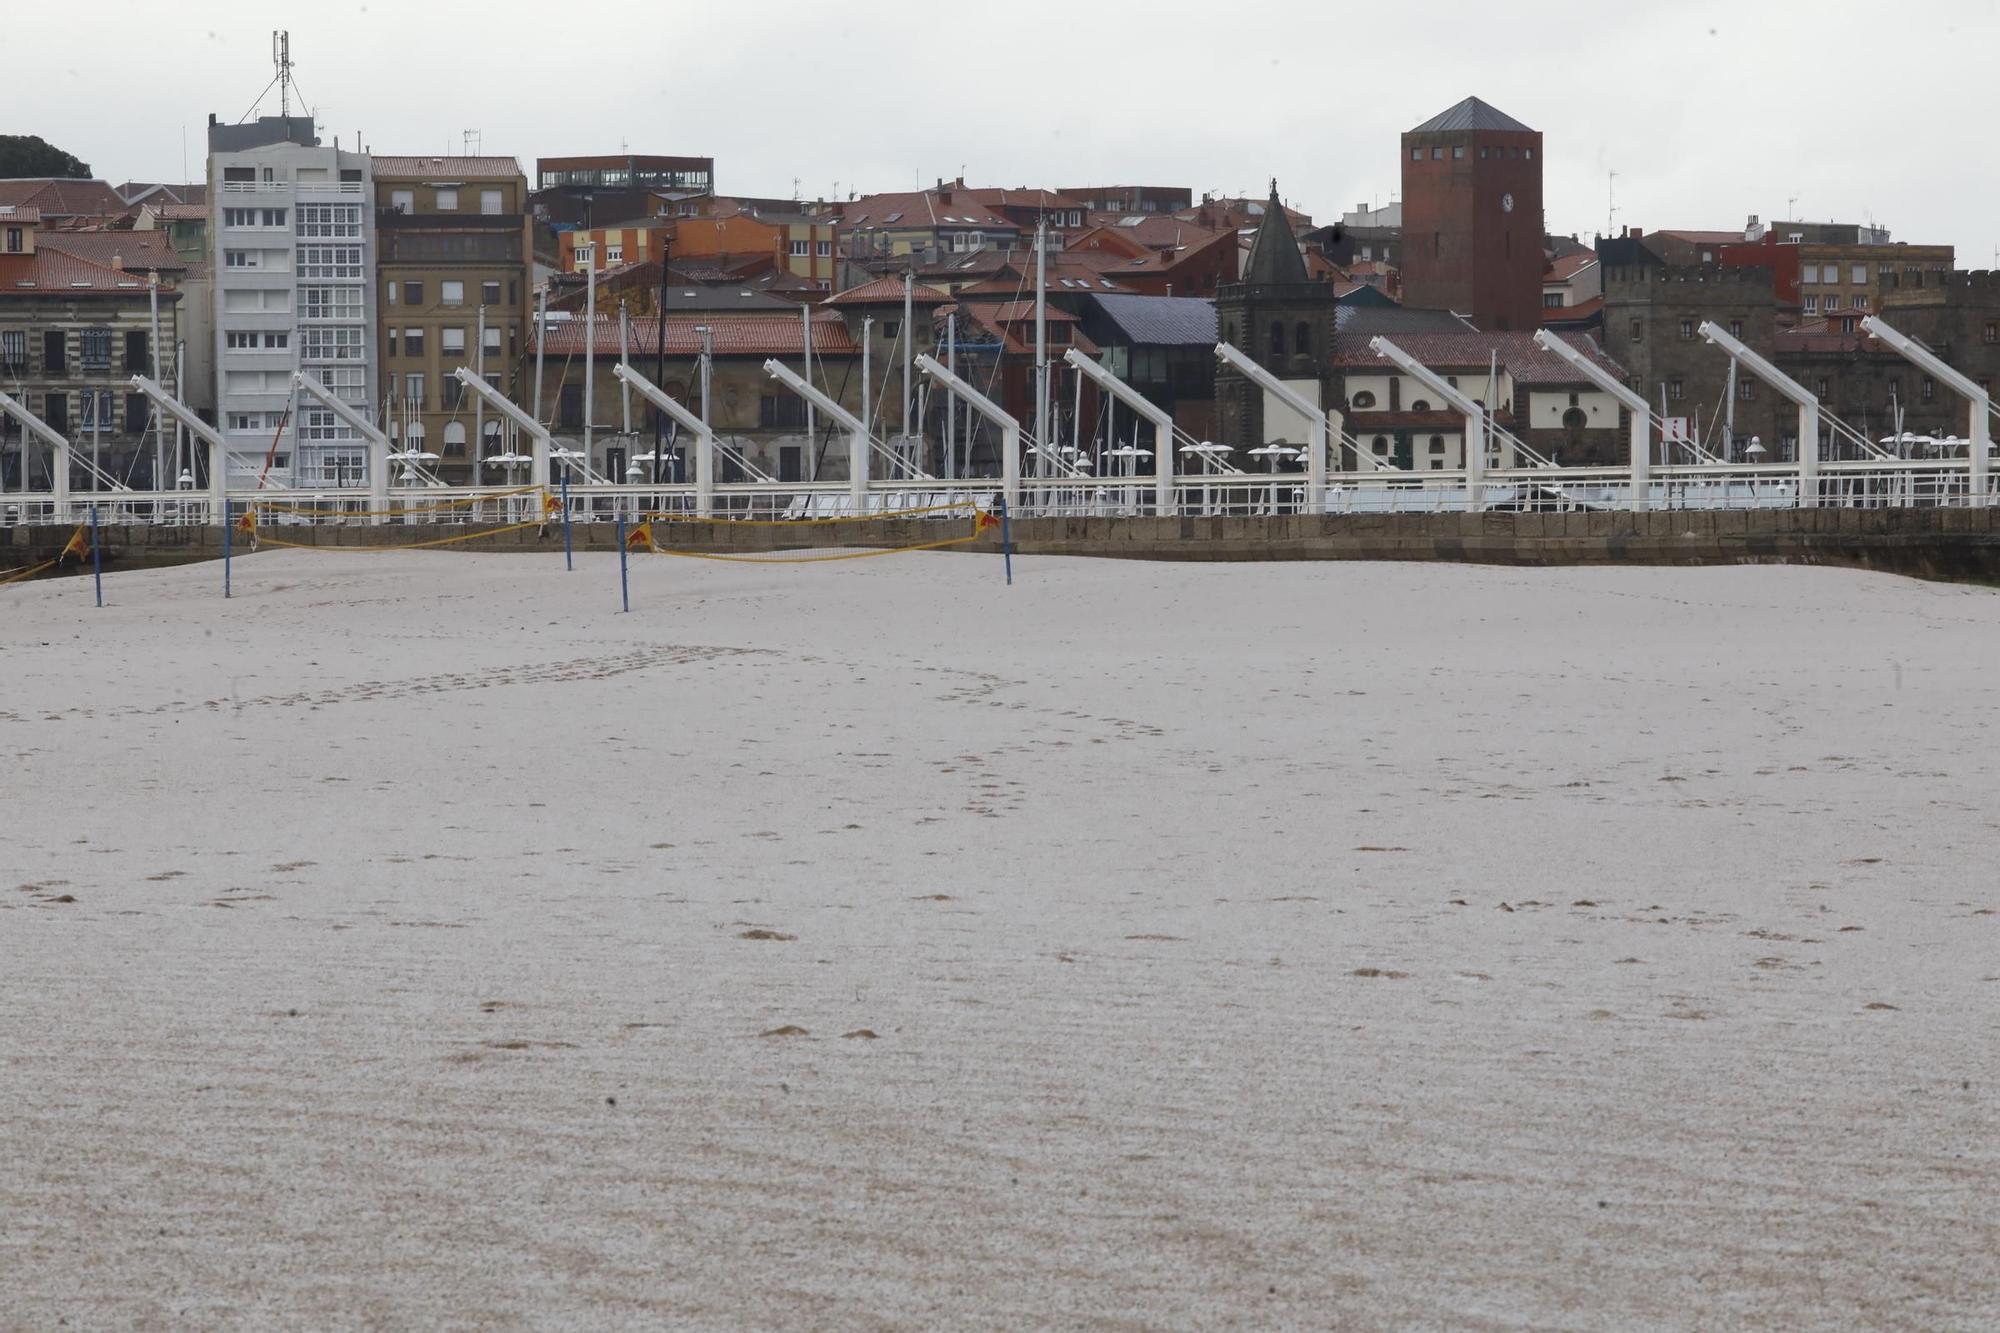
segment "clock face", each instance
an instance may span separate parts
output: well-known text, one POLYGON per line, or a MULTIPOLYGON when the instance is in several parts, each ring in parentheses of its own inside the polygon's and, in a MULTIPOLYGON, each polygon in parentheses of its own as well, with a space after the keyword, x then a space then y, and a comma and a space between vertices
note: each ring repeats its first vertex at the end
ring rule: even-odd
POLYGON ((1505 193, 1502 198, 1501 203, 1504 212, 1511 213, 1514 209, 1515 203, 1514 196, 1510 193, 1505 193))

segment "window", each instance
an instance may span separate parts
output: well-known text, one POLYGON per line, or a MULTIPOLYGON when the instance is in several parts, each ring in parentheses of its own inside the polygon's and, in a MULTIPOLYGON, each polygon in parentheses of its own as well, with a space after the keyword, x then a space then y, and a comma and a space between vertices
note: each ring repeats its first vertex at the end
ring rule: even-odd
POLYGON ((410 214, 414 212, 414 191, 409 189, 396 189, 391 191, 391 211, 402 214, 410 214))
POLYGON ((497 281, 487 281, 482 283, 481 300, 483 305, 494 306, 499 304, 501 296, 501 284, 497 281))
POLYGON ((1679 338, 1684 341, 1692 341, 1695 335, 1695 320, 1684 318, 1679 321, 1679 338))
POLYGON ((1988 321, 1983 326, 1982 341, 1987 344, 2000 343, 2000 322, 1988 321))
POLYGON ((500 215, 503 210, 503 195, 501 190, 495 189, 483 189, 480 193, 480 212, 484 215, 500 215))
POLYGON ((882 327, 882 337, 890 339, 896 338, 900 332, 900 320, 884 320, 882 327))
MULTIPOLYGON (((26 332, 21 330, 7 330, 0 333, 0 366, 13 375, 26 372, 28 357, 26 332)), ((1993 328, 1989 325, 1989 334, 1993 328)))
POLYGON ((1684 396, 1684 380, 1677 378, 1668 380, 1667 395, 1670 401, 1681 401, 1684 396))
POLYGON ((424 332, 422 328, 411 327, 404 330, 405 354, 412 358, 421 358, 424 354, 424 332))
POLYGON ((1444 153, 1442 146, 1434 146, 1431 150, 1431 159, 1435 161, 1443 160, 1444 153))
POLYGON ((606 243, 606 264, 619 264, 623 262, 623 243, 606 243))
POLYGON ((1284 356, 1286 343, 1283 322, 1274 320, 1269 325, 1269 355, 1275 358, 1284 356))
POLYGON ((297 276, 314 279, 358 279, 364 276, 361 263, 362 249, 357 245, 304 244, 297 247, 295 269, 297 276))
POLYGON ((1533 155, 1534 151, 1532 147, 1527 147, 1523 149, 1523 155, 1526 160, 1533 160, 1533 155))
POLYGON ((1756 387, 1757 381, 1753 378, 1746 375, 1739 379, 1737 397, 1742 401, 1753 401, 1756 396, 1756 387))
POLYGON ((66 393, 60 392, 51 392, 45 395, 44 402, 43 419, 54 430, 59 433, 66 432, 69 426, 68 401, 66 393))
POLYGON ((1410 405, 1410 411, 1415 412, 1426 412, 1432 409, 1427 400, 1421 399, 1416 399, 1410 405))
POLYGON ((594 266, 594 246, 590 244, 577 244, 574 248, 575 263, 580 268, 588 268, 594 266))
POLYGON ((301 205, 297 211, 295 235, 303 239, 358 239, 361 235, 360 207, 356 205, 301 205))
POLYGON ((81 410, 79 425, 86 429, 94 428, 100 431, 111 431, 115 429, 113 406, 113 394, 107 390, 85 390, 80 394, 81 410))
MULTIPOLYGON (((342 320, 358 322, 364 318, 362 306, 362 289, 357 286, 305 286, 300 289, 300 316, 306 320, 342 320)), ((392 282, 385 285, 387 290, 393 294, 396 285, 392 282)))
POLYGON ((1920 401, 1927 404, 1935 400, 1935 383, 1931 377, 1925 376, 1921 384, 1920 401))
POLYGON ((261 267, 258 252, 242 250, 225 250, 225 268, 248 269, 261 267))
POLYGON ((1414 162, 1419 162, 1423 160, 1423 151, 1421 147, 1412 147, 1410 151, 1410 160, 1414 162))
POLYGON ((1442 455, 1445 451, 1445 442, 1443 437, 1439 435, 1429 436, 1428 448, 1431 455, 1442 455))
POLYGON ((464 302, 464 281, 445 280, 440 283, 440 303, 446 306, 461 306, 464 302))
POLYGON ((438 188, 435 193, 435 206, 438 211, 456 211, 458 207, 458 191, 454 188, 438 188))
POLYGON ((565 384, 561 386, 559 397, 558 418, 560 426, 566 429, 580 429, 583 422, 581 385, 577 384, 565 384))
POLYGON ((1562 309, 1564 304, 1562 291, 1545 291, 1543 295, 1543 305, 1545 309, 1562 309))
POLYGON ((1566 410, 1562 419, 1562 424, 1565 429, 1573 433, 1582 431, 1587 425, 1587 415, 1581 408, 1573 406, 1566 410))
POLYGON ((286 349, 289 345, 289 334, 285 332, 265 332, 262 336, 262 347, 267 350, 279 350, 286 349))
POLYGON ((787 430, 803 430, 805 423, 804 401, 795 394, 787 393, 780 395, 767 394, 760 397, 759 428, 766 431, 787 430))
POLYGON ((1465 157, 1463 145, 1454 145, 1452 149, 1452 156, 1454 160, 1461 160, 1465 157))
POLYGON ((408 280, 402 283, 403 293, 403 303, 408 306, 421 306, 424 302, 424 286, 422 280, 408 280))
POLYGON ((1851 303, 1852 308, 1859 311, 1865 311, 1869 308, 1870 298, 1867 294, 1854 294, 1851 303))
POLYGON ((262 209, 260 213, 260 225, 265 228, 277 229, 285 227, 287 220, 287 209, 262 209))
POLYGON ((223 226, 229 228, 251 227, 255 225, 256 210, 244 208, 224 208, 223 213, 223 226))
POLYGON ((1868 269, 1866 263, 1856 263, 1851 266, 1851 285, 1865 285, 1868 281, 1868 269))
POLYGON ((1386 437, 1378 435, 1374 437, 1371 443, 1371 450, 1377 457, 1386 457, 1389 451, 1389 442, 1386 437))
POLYGON ((421 373, 406 373, 404 377, 404 403, 414 410, 422 410, 426 402, 426 376, 421 373))
POLYGON ((361 326, 306 326, 301 329, 301 360, 317 362, 334 361, 360 361, 364 359, 363 339, 364 331, 361 326))
POLYGON ((1830 395, 1830 381, 1828 377, 1822 377, 1817 378, 1815 392, 1820 399, 1827 399, 1830 395))
POLYGON ((104 371, 110 369, 112 353, 112 340, 111 331, 107 329, 85 329, 80 336, 80 351, 82 368, 86 371, 104 371))
POLYGON ((20 227, 8 227, 6 231, 6 248, 8 253, 22 253, 24 249, 25 230, 20 227))
POLYGON ((1818 264, 1806 264, 1802 266, 1801 280, 1803 284, 1817 284, 1819 280, 1819 274, 1820 270, 1818 264))
POLYGON ((1804 313, 1808 315, 1817 314, 1819 309, 1819 296, 1809 294, 1804 297, 1804 313))
POLYGON ((789 254, 794 257, 806 257, 809 253, 810 242, 803 239, 792 239, 789 244, 789 254))
POLYGON ((143 331, 132 330, 125 333, 125 369, 130 374, 143 374, 148 372, 150 359, 148 334, 143 331))
POLYGON ((1376 403, 1376 396, 1370 391, 1363 390, 1355 393, 1351 399, 1351 410, 1365 410, 1373 408, 1376 403))
POLYGON ((818 257, 830 257, 832 250, 832 242, 823 240, 815 243, 815 252, 818 257))
POLYGON ((465 425, 457 420, 451 420, 445 426, 443 432, 443 445, 442 452, 445 457, 462 457, 466 454, 467 434, 465 425))
POLYGON ((1744 326, 1742 319, 1730 320, 1729 329, 1731 336, 1740 339, 1743 335, 1744 326))
POLYGON ((43 366, 45 374, 58 375, 66 373, 67 360, 65 335, 62 331, 51 330, 44 333, 43 366))
POLYGON ((1643 342, 1643 321, 1636 318, 1629 321, 1629 337, 1631 342, 1638 343, 1643 342))
POLYGON ((386 331, 386 342, 388 355, 393 358, 399 355, 400 332, 399 328, 391 328, 386 331))
POLYGON ((1294 328, 1294 354, 1300 356, 1309 356, 1311 352, 1311 327, 1309 321, 1298 321, 1294 328))
POLYGON ((1823 310, 1829 313, 1839 310, 1842 303, 1841 296, 1836 293, 1829 293, 1824 297, 1823 310))
POLYGON ((483 334, 483 347, 486 352, 498 354, 501 349, 501 329, 495 325, 486 327, 483 334))
POLYGON ((466 345, 466 330, 462 327, 448 327, 441 330, 441 353, 447 356, 463 356, 466 345))

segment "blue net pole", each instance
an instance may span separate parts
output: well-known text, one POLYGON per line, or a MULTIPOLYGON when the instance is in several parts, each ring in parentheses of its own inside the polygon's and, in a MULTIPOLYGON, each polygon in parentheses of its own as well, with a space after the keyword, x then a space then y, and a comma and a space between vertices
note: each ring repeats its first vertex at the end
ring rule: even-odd
POLYGON ((89 509, 92 553, 97 607, 101 608, 103 604, 102 589, 102 568, 101 545, 97 506, 93 503, 89 509))

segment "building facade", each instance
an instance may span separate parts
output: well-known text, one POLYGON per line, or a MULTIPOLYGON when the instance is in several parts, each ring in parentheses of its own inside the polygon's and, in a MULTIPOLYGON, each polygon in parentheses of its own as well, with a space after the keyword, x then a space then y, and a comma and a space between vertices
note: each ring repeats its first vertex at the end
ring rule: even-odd
POLYGON ((1717 442, 1727 433, 1730 461, 1741 461, 1753 436, 1763 445, 1765 461, 1776 462, 1796 458, 1796 416, 1776 393, 1746 372, 1736 375, 1732 386, 1728 357, 1700 336, 1700 324, 1711 321, 1766 359, 1777 354, 1777 312, 1772 269, 1757 267, 1665 265, 1646 261, 1647 252, 1629 240, 1602 243, 1605 348, 1629 370, 1629 385, 1668 420, 1682 422, 1689 435, 1717 442))
MULTIPOLYGON (((147 399, 129 390, 130 376, 164 374, 171 381, 171 361, 155 366, 155 349, 169 353, 178 335, 179 291, 152 287, 151 275, 91 260, 38 242, 39 216, 35 209, 0 206, 0 388, 72 443, 72 466, 68 484, 74 493, 109 488, 112 480, 139 489, 173 486, 178 464, 171 451, 172 430, 159 434, 147 399), (159 339, 153 334, 156 296, 159 339)), ((0 417, 0 488, 45 491, 51 488, 52 452, 13 422, 0 417)))
POLYGON ((524 368, 534 301, 526 179, 513 157, 381 157, 374 159, 374 199, 378 224, 378 328, 386 429, 395 443, 439 456, 432 466, 441 479, 458 485, 500 481, 498 474, 483 474, 478 460, 507 450, 503 422, 455 379, 456 369, 467 366, 517 402, 529 380, 524 368))
POLYGON ((1542 135, 1478 99, 1469 98, 1402 136, 1402 230, 1400 255, 1405 304, 1414 308, 1449 310, 1469 317, 1479 329, 1490 332, 1533 330, 1540 321, 1543 262, 1542 135))
POLYGON ((309 373, 363 413, 372 411, 378 392, 374 306, 376 239, 369 155, 320 145, 309 117, 266 117, 241 125, 223 125, 210 118, 208 181, 217 423, 227 443, 229 485, 254 485, 261 476, 284 485, 366 485, 366 447, 358 435, 322 409, 291 414, 294 372, 309 373))

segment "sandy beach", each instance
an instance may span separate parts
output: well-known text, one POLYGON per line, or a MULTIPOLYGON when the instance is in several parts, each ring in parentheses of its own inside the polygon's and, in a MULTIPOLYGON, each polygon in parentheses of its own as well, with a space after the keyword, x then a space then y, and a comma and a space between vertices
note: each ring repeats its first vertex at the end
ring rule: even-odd
POLYGON ((1521 570, 1410 564, 1181 565, 1024 558, 1009 589, 993 557, 934 553, 802 567, 640 560, 621 616, 614 557, 267 552, 238 563, 230 602, 214 565, 112 576, 101 612, 85 579, 0 589, 0 1327, 11 1328, 1992 1328, 2000 1292, 2000 592, 1811 568, 1521 570))

